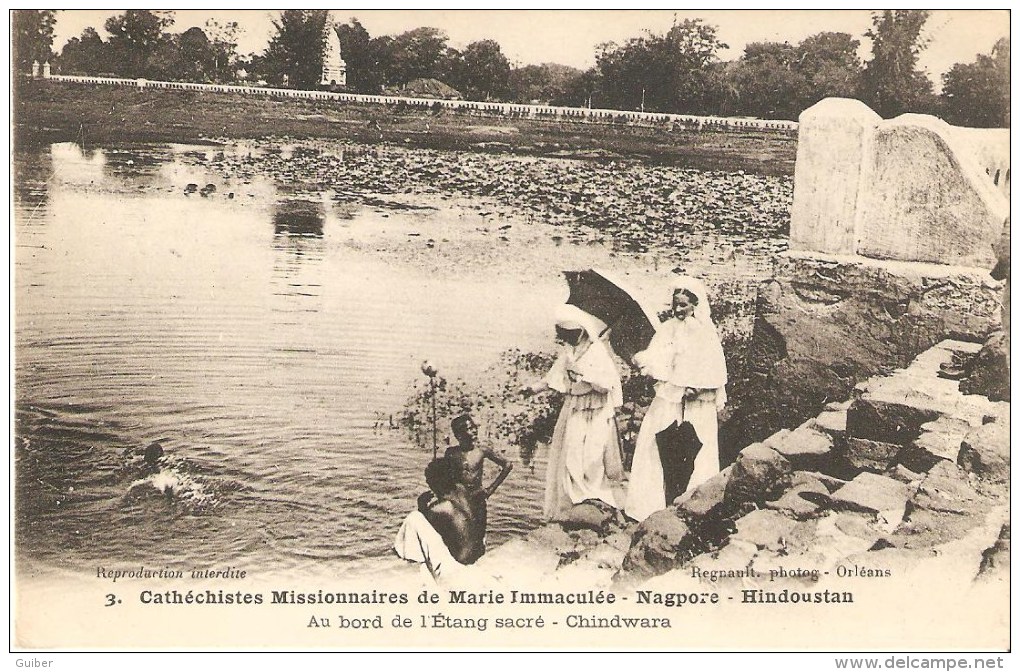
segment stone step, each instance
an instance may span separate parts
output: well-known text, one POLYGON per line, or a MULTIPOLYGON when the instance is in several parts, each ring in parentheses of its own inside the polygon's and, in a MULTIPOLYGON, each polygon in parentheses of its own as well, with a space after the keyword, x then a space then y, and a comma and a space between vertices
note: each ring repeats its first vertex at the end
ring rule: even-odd
POLYGON ((858 385, 856 389, 857 397, 848 409, 846 430, 847 436, 900 445, 908 445, 918 440, 924 432, 925 425, 941 418, 960 422, 975 427, 995 418, 1008 417, 1009 403, 992 401, 982 396, 961 394, 958 381, 939 377, 940 366, 952 362, 954 353, 974 354, 981 348, 979 344, 946 340, 921 353, 908 367, 882 377, 874 377, 858 385))

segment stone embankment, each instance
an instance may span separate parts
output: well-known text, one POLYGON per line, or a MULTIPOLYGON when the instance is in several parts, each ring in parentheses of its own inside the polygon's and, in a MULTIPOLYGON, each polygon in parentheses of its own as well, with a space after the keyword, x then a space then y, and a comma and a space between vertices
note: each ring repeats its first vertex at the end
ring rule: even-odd
POLYGON ((780 578, 822 585, 839 577, 888 577, 896 587, 913 574, 947 576, 947 569, 965 585, 1008 582, 1009 555, 1008 483, 1009 469, 1009 403, 960 393, 958 381, 943 376, 956 360, 977 353, 979 345, 946 340, 925 351, 907 367, 859 383, 848 402, 829 404, 820 414, 792 430, 782 430, 742 450, 732 466, 640 524, 626 521, 620 514, 586 502, 573 508, 567 521, 546 526, 490 552, 478 565, 489 575, 593 587, 691 587, 733 580, 738 588, 776 586, 775 568, 803 570, 780 578))
POLYGON ((732 415, 723 426, 721 445, 742 447, 751 441, 760 441, 783 428, 791 428, 820 413, 827 402, 849 399, 855 385, 886 370, 905 367, 921 352, 946 339, 983 341, 1000 326, 999 285, 982 269, 870 259, 858 256, 790 252, 778 257, 771 279, 759 288, 755 319, 746 356, 744 379, 730 389, 732 415))

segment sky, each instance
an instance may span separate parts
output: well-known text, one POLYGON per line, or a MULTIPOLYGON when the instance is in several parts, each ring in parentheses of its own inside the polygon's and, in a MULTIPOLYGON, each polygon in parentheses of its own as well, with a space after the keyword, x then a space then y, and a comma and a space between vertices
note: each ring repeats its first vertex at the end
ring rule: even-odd
MULTIPOLYGON (((675 20, 698 18, 718 27, 718 37, 730 47, 719 54, 722 60, 738 59, 746 43, 760 41, 798 42, 815 33, 825 31, 845 32, 862 41, 861 58, 870 57, 870 41, 862 35, 871 25, 871 13, 865 10, 712 10, 684 11, 646 10, 333 10, 334 19, 343 23, 356 16, 372 37, 397 34, 424 25, 445 30, 453 47, 462 48, 475 40, 492 39, 498 42, 511 63, 517 66, 547 62, 556 62, 584 69, 593 65, 597 44, 610 41, 621 43, 648 30, 660 34, 667 31, 675 20)), ((918 62, 938 86, 942 75, 956 63, 972 63, 978 54, 988 54, 997 40, 1010 34, 1008 10, 933 10, 924 33, 930 43, 918 62)), ((237 21, 242 29, 238 47, 240 54, 263 51, 273 31, 272 20, 280 12, 264 10, 176 10, 173 30, 182 31, 212 19, 222 22, 237 21)), ((58 53, 67 40, 80 34, 85 27, 94 26, 105 37, 102 24, 117 11, 65 10, 58 12, 54 48, 58 53)))

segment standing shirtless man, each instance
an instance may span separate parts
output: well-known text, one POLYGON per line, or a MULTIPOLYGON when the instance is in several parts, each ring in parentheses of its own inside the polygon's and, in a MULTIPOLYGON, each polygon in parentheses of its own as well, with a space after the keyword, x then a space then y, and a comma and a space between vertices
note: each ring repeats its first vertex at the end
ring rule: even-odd
POLYGON ((459 464, 462 475, 461 480, 470 489, 479 491, 482 487, 484 460, 488 459, 500 467, 501 471, 489 487, 490 491, 495 489, 506 479, 513 467, 510 462, 487 446, 482 446, 477 443, 478 427, 469 414, 462 414, 451 420, 451 429, 458 444, 447 447, 445 456, 459 464))

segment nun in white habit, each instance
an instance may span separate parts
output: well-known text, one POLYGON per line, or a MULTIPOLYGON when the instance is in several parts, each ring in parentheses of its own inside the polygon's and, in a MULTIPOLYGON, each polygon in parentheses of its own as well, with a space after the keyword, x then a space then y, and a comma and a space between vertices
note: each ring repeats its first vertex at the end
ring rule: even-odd
POLYGON ((589 499, 601 500, 613 508, 620 508, 612 483, 622 478, 623 473, 619 439, 615 413, 622 404, 622 389, 619 372, 606 343, 600 337, 607 326, 601 320, 571 305, 562 305, 557 312, 557 340, 561 342, 561 351, 545 378, 526 389, 531 392, 552 389, 564 394, 563 405, 553 432, 547 468, 544 514, 547 519, 558 519, 573 505, 589 499))
POLYGON ((648 348, 634 356, 634 362, 644 374, 655 379, 655 396, 642 422, 636 444, 626 499, 625 514, 641 522, 652 513, 666 507, 663 471, 655 436, 675 422, 690 421, 702 442, 688 486, 688 492, 710 478, 720 470, 718 439, 718 411, 725 404, 727 376, 724 354, 716 328, 711 320, 706 288, 699 280, 684 276, 676 280, 673 287, 672 316, 659 326, 648 348))

